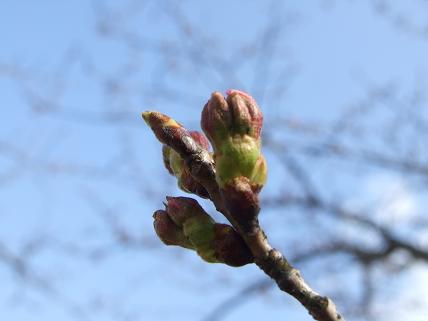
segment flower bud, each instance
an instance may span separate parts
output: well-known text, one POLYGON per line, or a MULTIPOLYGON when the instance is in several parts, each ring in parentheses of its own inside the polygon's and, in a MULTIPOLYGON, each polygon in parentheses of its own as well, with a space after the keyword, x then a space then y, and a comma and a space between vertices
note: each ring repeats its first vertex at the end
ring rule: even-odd
POLYGON ((208 262, 215 263, 224 263, 231 266, 241 266, 253 262, 252 254, 239 234, 230 225, 216 223, 204 210, 195 199, 183 197, 167 197, 166 210, 159 210, 154 213, 154 224, 155 230, 160 239, 167 245, 176 245, 195 250, 201 258, 208 262))
POLYGON ((260 138, 263 120, 263 116, 261 111, 255 100, 249 95, 241 91, 235 90, 227 90, 227 102, 231 110, 232 114, 232 131, 238 134, 243 135, 248 135, 256 139, 260 138))
POLYGON ((230 226, 225 224, 215 224, 214 229, 214 244, 215 256, 219 261, 223 262, 228 265, 237 267, 245 265, 253 262, 254 260, 253 256, 249 249, 238 233, 230 226))
MULTIPOLYGON (((209 194, 203 186, 194 179, 186 165, 184 161, 179 154, 169 147, 164 144, 163 149, 162 148, 164 164, 168 171, 177 178, 177 183, 180 189, 186 192, 195 194, 203 198, 208 198, 209 194)), ((209 143, 207 139, 204 134, 196 131, 190 131, 189 134, 199 146, 207 150, 209 147, 209 143)))
POLYGON ((199 256, 208 262, 213 263, 220 262, 216 259, 215 252, 213 245, 214 239, 214 227, 215 223, 212 218, 207 215, 201 216, 194 216, 186 220, 183 226, 183 230, 184 234, 190 241, 193 245, 197 252, 199 256))
POLYGON ((246 93, 236 90, 228 90, 226 100, 219 92, 214 92, 204 108, 202 114, 201 125, 205 133, 213 146, 214 152, 214 158, 216 169, 216 179, 221 189, 236 177, 244 177, 248 178, 253 190, 257 193, 265 183, 267 175, 267 169, 265 161, 261 153, 260 147, 261 143, 260 139, 263 117, 262 112, 253 98, 246 93))
POLYGON ((189 133, 190 135, 199 146, 206 150, 209 150, 209 142, 207 138, 204 134, 204 133, 197 131, 189 131, 189 133))
POLYGON ((228 90, 226 99, 218 92, 214 92, 202 111, 201 126, 207 136, 213 145, 215 150, 222 145, 226 137, 237 135, 247 135, 257 140, 259 139, 262 127, 263 117, 261 110, 253 98, 244 92, 236 90, 228 90))
POLYGON ((246 230, 251 230, 252 224, 255 224, 260 208, 258 195, 251 184, 249 179, 241 176, 228 182, 221 191, 226 206, 229 210, 231 215, 240 225, 240 226, 246 230))
POLYGON ((201 122, 201 127, 211 143, 215 151, 220 144, 226 139, 229 134, 229 130, 231 121, 231 115, 228 104, 222 94, 218 92, 214 92, 211 96, 210 100, 206 104, 203 109, 202 113, 201 122))
POLYGON ((214 235, 214 226, 215 222, 204 210, 197 201, 191 198, 183 197, 167 197, 166 211, 171 219, 178 227, 182 229, 183 233, 193 246, 197 252, 205 261, 213 263, 218 262, 215 256, 215 252, 213 247, 214 235))
POLYGON ((169 245, 175 245, 180 246, 186 248, 193 249, 193 245, 191 243, 184 234, 182 230, 174 223, 168 215, 166 211, 158 210, 153 214, 154 222, 154 228, 158 236, 164 244, 169 245))
POLYGON ((167 143, 171 140, 171 136, 179 136, 187 131, 180 124, 170 117, 159 112, 146 111, 141 114, 147 124, 150 126, 158 140, 164 144, 169 144, 167 143))
POLYGON ((182 227, 187 220, 194 217, 206 217, 211 219, 209 215, 205 211, 196 200, 191 198, 185 197, 173 197, 167 196, 166 199, 167 201, 165 205, 166 211, 170 217, 177 226, 182 227))

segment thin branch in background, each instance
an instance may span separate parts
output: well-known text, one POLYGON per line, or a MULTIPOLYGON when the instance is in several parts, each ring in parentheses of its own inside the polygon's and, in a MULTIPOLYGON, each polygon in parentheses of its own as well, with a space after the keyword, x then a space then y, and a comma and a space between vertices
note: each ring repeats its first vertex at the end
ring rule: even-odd
MULTIPOLYGON (((21 178, 36 175, 43 181, 57 175, 58 180, 74 177, 89 179, 95 184, 109 182, 138 193, 144 202, 157 196, 158 190, 145 185, 151 178, 145 176, 144 158, 132 152, 142 140, 133 132, 127 137, 122 131, 138 129, 142 126, 136 117, 148 97, 158 100, 156 105, 199 106, 201 99, 193 90, 186 91, 170 86, 170 77, 176 83, 197 79, 210 90, 232 83, 242 88, 251 85, 259 99, 263 99, 270 113, 279 114, 268 125, 269 131, 285 131, 286 139, 278 142, 267 133, 267 148, 278 156, 283 167, 298 186, 298 192, 287 190, 278 198, 267 195, 264 205, 273 207, 275 216, 282 217, 291 208, 304 216, 310 211, 317 211, 317 217, 335 218, 351 229, 361 228, 378 236, 382 246, 369 246, 338 237, 333 233, 324 237, 323 244, 307 248, 295 247, 296 253, 306 253, 316 266, 319 255, 349 257, 362 269, 361 285, 369 285, 362 290, 358 299, 344 297, 347 310, 355 310, 355 314, 370 316, 371 302, 376 303, 380 289, 374 274, 366 271, 376 266, 389 276, 388 268, 407 270, 416 264, 428 262, 426 243, 401 236, 402 226, 391 226, 372 220, 373 211, 351 211, 340 199, 326 199, 330 186, 320 183, 312 171, 316 166, 309 167, 302 159, 323 163, 338 162, 349 167, 334 168, 338 175, 349 174, 351 164, 359 164, 375 170, 396 173, 410 180, 417 177, 418 191, 427 189, 428 159, 424 147, 428 132, 425 89, 417 80, 412 91, 401 94, 401 84, 391 80, 383 85, 365 84, 363 98, 352 98, 342 113, 330 123, 310 122, 298 117, 290 117, 279 112, 295 78, 298 66, 288 51, 286 39, 299 16, 287 15, 288 8, 277 8, 274 0, 262 8, 272 15, 248 43, 240 43, 232 48, 223 48, 221 39, 195 24, 183 5, 170 1, 128 1, 110 7, 101 2, 94 2, 96 41, 125 46, 129 57, 113 71, 104 70, 90 50, 76 45, 70 46, 51 69, 19 62, 0 62, 0 77, 13 82, 26 107, 25 111, 34 123, 29 131, 37 139, 39 120, 47 120, 60 126, 69 125, 73 133, 79 132, 81 125, 110 131, 112 139, 105 140, 116 152, 100 166, 75 159, 62 160, 43 154, 47 150, 34 145, 34 140, 18 144, 13 135, 0 140, 0 157, 8 165, 0 170, 0 188, 7 189, 21 178), (164 17, 175 29, 177 37, 167 37, 161 41, 147 37, 147 31, 129 27, 135 22, 144 21, 149 10, 154 17, 164 17), (80 97, 83 93, 72 88, 75 70, 100 90, 99 97, 103 106, 68 103, 64 96, 80 97), (402 265, 387 262, 401 250, 407 255, 402 265), (157 66, 145 66, 146 54, 161 56, 157 66), (383 121, 373 125, 373 119, 383 121), (376 118, 375 113, 384 113, 376 118)), ((60 291, 60 284, 50 284, 50 278, 32 266, 31 261, 49 249, 60 257, 67 256, 77 260, 100 260, 126 247, 138 251, 157 247, 150 235, 135 235, 120 216, 120 210, 105 202, 105 193, 94 193, 92 188, 79 193, 106 229, 105 244, 88 248, 74 241, 64 241, 57 235, 37 235, 15 253, 5 239, 0 247, 0 263, 14 274, 24 287, 37 288, 49 298, 50 285, 56 296, 60 291)), ((426 26, 399 10, 399 6, 390 1, 369 1, 375 11, 391 25, 409 35, 426 38, 426 26)), ((271 287, 271 281, 258 280, 240 290, 221 305, 208 318, 220 319, 252 298, 271 287)), ((418 215, 412 230, 415 238, 424 235, 428 223, 423 212, 418 215)), ((57 145, 62 143, 59 135, 45 144, 57 145)), ((424 1, 411 1, 411 4, 423 9, 426 5, 424 1)), ((112 312, 113 318, 124 319, 127 313, 112 312)), ((74 304, 64 299, 64 309, 74 304)), ((294 255, 292 262, 300 262, 294 255)))

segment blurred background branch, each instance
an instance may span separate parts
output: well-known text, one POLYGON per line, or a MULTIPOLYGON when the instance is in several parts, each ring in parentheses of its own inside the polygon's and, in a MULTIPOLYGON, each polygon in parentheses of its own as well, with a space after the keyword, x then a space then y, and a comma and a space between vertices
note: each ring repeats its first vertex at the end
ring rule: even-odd
MULTIPOLYGON (((217 265, 202 264, 197 257, 176 249, 163 248, 152 230, 151 214, 165 196, 180 193, 162 166, 160 151, 140 119, 141 111, 152 108, 168 113, 190 128, 198 129, 200 112, 212 91, 236 88, 250 92, 260 104, 266 117, 263 138, 270 171, 268 183, 262 195, 262 222, 276 247, 285 253, 315 288, 336 300, 349 320, 422 320, 428 313, 425 289, 428 284, 428 217, 425 211, 428 186, 428 120, 426 71, 428 10, 426 1, 348 1, 320 0, 310 4, 272 1, 200 3, 196 1, 102 1, 63 3, 49 1, 33 4, 5 0, 0 6, 2 50, 0 54, 1 123, 0 130, 0 240, 1 318, 9 320, 227 320, 288 318, 294 320, 310 320, 295 303, 270 290, 271 280, 260 279, 257 270, 249 266, 238 270, 217 265), (158 160, 147 155, 159 154, 158 160)), ((212 208, 207 208, 216 219, 221 220, 212 208)))

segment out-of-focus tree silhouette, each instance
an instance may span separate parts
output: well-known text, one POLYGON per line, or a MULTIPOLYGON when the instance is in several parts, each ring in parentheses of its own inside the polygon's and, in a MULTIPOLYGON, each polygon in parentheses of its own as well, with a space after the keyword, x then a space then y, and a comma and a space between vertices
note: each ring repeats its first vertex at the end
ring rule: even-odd
MULTIPOLYGON (((270 181, 262 196, 263 211, 260 218, 273 237, 272 243, 279 248, 316 284, 315 288, 332 296, 348 320, 379 320, 387 309, 395 309, 399 315, 417 316, 427 314, 426 299, 411 293, 419 274, 428 270, 428 217, 423 208, 428 188, 428 156, 426 146, 428 127, 426 84, 419 78, 412 84, 403 84, 393 78, 382 84, 363 83, 365 93, 358 98, 351 96, 348 103, 330 117, 323 116, 327 100, 314 107, 310 117, 291 115, 287 112, 287 98, 301 67, 292 54, 292 44, 286 40, 305 20, 280 1, 258 3, 260 19, 252 21, 245 38, 235 39, 204 29, 204 19, 223 19, 218 16, 223 9, 201 9, 199 17, 188 13, 196 1, 128 1, 114 4, 94 3, 96 39, 118 58, 105 61, 82 46, 73 45, 63 55, 56 67, 46 69, 14 61, 0 62, 0 76, 18 89, 28 108, 19 112, 17 126, 10 136, 0 137, 0 187, 8 196, 26 176, 40 186, 40 199, 49 204, 49 183, 61 189, 60 181, 67 181, 64 193, 74 192, 74 197, 62 196, 63 207, 72 207, 76 200, 89 208, 94 217, 82 222, 74 222, 73 232, 44 226, 47 213, 37 208, 31 215, 37 222, 21 229, 19 238, 0 236, 0 273, 13 274, 19 286, 10 293, 18 302, 30 300, 26 287, 40 293, 74 315, 85 318, 107 314, 114 320, 138 320, 145 311, 127 313, 95 296, 88 302, 82 302, 62 289, 61 278, 54 272, 69 261, 92 262, 100 271, 106 259, 123 251, 131 251, 133 256, 146 255, 156 256, 164 250, 150 229, 150 213, 133 213, 141 204, 150 204, 161 195, 177 193, 171 179, 163 172, 160 155, 157 164, 146 150, 153 147, 142 130, 140 112, 150 106, 169 109, 172 116, 195 128, 200 111, 211 91, 233 87, 248 91, 256 98, 266 114, 263 139, 270 170, 270 181), (95 225, 102 226, 102 238, 99 242, 93 234, 95 225), (27 136, 13 139, 23 126, 29 130, 27 136), (42 262, 45 255, 54 255, 48 259, 48 268, 42 262)), ((392 28, 416 41, 427 42, 428 28, 427 1, 413 1, 404 9, 392 1, 367 1, 367 5, 392 28)), ((220 320, 242 304, 273 289, 271 281, 265 278, 255 279, 252 275, 234 285, 235 289, 197 317, 206 320, 220 320)), ((324 12, 339 4, 335 1, 319 1, 317 10, 324 12)), ((237 15, 235 23, 245 29, 245 17, 237 15)), ((9 215, 23 216, 20 226, 26 226, 25 214, 17 212, 9 215)), ((223 275, 213 275, 214 283, 221 283, 223 275)), ((231 11, 239 9, 242 4, 231 4, 231 11)), ((130 282, 129 291, 138 286, 130 282)), ((147 263, 147 273, 154 272, 147 263)), ((158 300, 153 296, 144 300, 158 300)))

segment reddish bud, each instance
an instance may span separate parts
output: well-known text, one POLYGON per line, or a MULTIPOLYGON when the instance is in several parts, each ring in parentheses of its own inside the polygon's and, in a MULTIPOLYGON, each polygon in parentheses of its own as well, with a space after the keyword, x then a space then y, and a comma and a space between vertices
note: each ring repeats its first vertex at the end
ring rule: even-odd
POLYGON ((263 120, 263 116, 261 111, 255 100, 249 95, 241 91, 235 90, 227 90, 227 102, 232 111, 233 117, 233 126, 238 134, 245 134, 250 136, 256 139, 260 138, 263 120))
POLYGON ((159 141, 164 144, 170 147, 179 154, 184 157, 190 153, 196 153, 200 152, 200 146, 195 141, 187 130, 180 124, 170 117, 159 112, 151 111, 142 112, 142 116, 146 122, 150 127, 159 141))
MULTIPOLYGON (((164 144, 162 150, 164 164, 169 173, 173 175, 177 178, 178 185, 182 190, 186 192, 195 194, 203 198, 208 198, 209 194, 203 186, 194 179, 186 165, 185 162, 178 153, 168 146, 164 144)), ((187 132, 193 140, 194 140, 195 144, 208 151, 209 145, 208 140, 204 134, 200 132, 196 131, 187 132)))
POLYGON ((166 211, 158 210, 153 214, 154 222, 154 228, 158 236, 164 244, 169 245, 175 245, 191 249, 194 249, 191 243, 184 234, 182 230, 174 223, 168 215, 166 211))
POLYGON ((167 213, 173 221, 177 226, 182 227, 185 222, 190 218, 198 216, 199 217, 209 217, 205 211, 196 200, 186 197, 174 197, 166 196, 167 202, 165 205, 167 213))
POLYGON ((231 116, 228 104, 222 94, 218 92, 214 92, 209 100, 204 107, 202 112, 201 123, 201 127, 213 146, 215 151, 217 145, 221 144, 221 140, 225 139, 228 134, 228 129, 230 126, 231 120, 231 116))
POLYGON ((249 95, 241 91, 235 90, 228 90, 226 99, 218 92, 214 92, 202 111, 201 126, 207 136, 213 145, 215 151, 217 150, 227 136, 240 135, 248 135, 257 140, 259 139, 262 127, 263 117, 261 110, 253 98, 249 95))
POLYGON ((204 134, 204 133, 197 131, 189 131, 190 136, 192 137, 199 146, 206 150, 209 150, 209 142, 207 138, 204 134))
POLYGON ((164 144, 168 144, 172 137, 178 137, 187 131, 180 124, 170 117, 159 112, 146 111, 141 114, 147 124, 150 126, 158 140, 164 144))
POLYGON ((216 179, 221 189, 236 178, 242 177, 247 178, 254 192, 258 193, 265 183, 267 174, 267 169, 265 161, 261 154, 260 145, 260 140, 263 118, 262 112, 253 98, 249 95, 241 91, 235 90, 228 90, 226 99, 219 92, 214 92, 204 108, 202 114, 201 125, 204 131, 214 148, 214 158, 216 169, 216 179))
POLYGON ((260 209, 258 194, 251 184, 248 178, 244 177, 239 177, 234 179, 224 186, 225 187, 221 190, 223 198, 227 207, 230 211, 230 215, 245 228, 251 229, 251 225, 257 222, 256 220, 260 209))
POLYGON ((245 265, 254 262, 253 256, 249 249, 241 237, 231 226, 224 224, 214 224, 214 242, 215 256, 217 260, 231 266, 237 267, 245 265))

